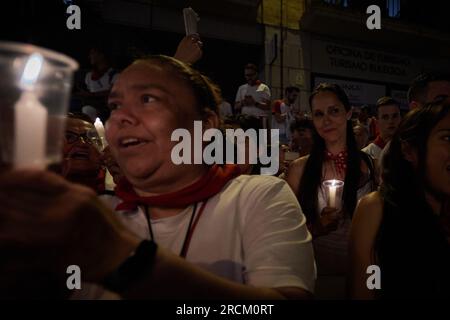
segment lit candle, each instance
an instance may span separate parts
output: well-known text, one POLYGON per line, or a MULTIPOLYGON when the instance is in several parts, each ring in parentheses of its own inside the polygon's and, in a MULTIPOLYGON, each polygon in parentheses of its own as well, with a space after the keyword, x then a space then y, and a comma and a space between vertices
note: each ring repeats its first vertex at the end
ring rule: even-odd
POLYGON ((32 54, 29 58, 27 62, 20 81, 20 86, 23 91, 19 99, 15 105, 15 131, 14 166, 17 168, 29 168, 46 169, 46 153, 47 125, 48 111, 39 101, 34 90, 34 85, 40 73, 43 61, 41 54, 32 54))
POLYGON ((333 181, 331 185, 329 187, 329 207, 334 208, 336 208, 336 193, 337 187, 335 183, 335 181, 333 181))
POLYGON ((101 120, 97 117, 95 122, 94 125, 98 134, 100 138, 102 143, 102 147, 105 148, 108 146, 105 134, 105 129, 101 120))

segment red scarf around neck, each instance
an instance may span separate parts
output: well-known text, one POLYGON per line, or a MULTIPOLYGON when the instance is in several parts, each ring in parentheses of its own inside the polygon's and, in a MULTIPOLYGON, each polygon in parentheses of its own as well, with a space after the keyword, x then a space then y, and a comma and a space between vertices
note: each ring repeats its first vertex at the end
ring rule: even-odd
POLYGON ((136 209, 138 205, 145 205, 172 208, 182 207, 190 205, 194 203, 203 201, 213 196, 221 191, 225 184, 234 178, 240 175, 240 168, 236 165, 227 164, 222 166, 217 165, 213 165, 205 175, 197 181, 181 190, 165 194, 154 196, 142 197, 136 194, 132 186, 126 179, 122 179, 115 188, 115 195, 124 201, 116 207, 116 210, 125 210, 130 211, 136 209))
POLYGON ((347 150, 345 150, 335 155, 334 155, 326 149, 325 154, 325 160, 329 160, 334 162, 335 167, 338 174, 344 176, 346 172, 347 166, 347 162, 348 154, 347 150))
POLYGON ((382 139, 380 135, 379 134, 373 142, 373 143, 382 149, 384 149, 384 147, 385 147, 387 143, 382 139))

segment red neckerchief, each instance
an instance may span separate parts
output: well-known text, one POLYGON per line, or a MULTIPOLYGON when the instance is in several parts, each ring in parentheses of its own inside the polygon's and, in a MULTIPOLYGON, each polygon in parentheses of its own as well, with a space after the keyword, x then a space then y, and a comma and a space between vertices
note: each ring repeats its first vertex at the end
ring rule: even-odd
POLYGON ((347 166, 347 162, 348 154, 347 150, 341 152, 336 155, 334 155, 326 149, 325 154, 325 160, 329 160, 333 161, 337 172, 337 174, 344 176, 346 172, 347 166))
POLYGON ((225 184, 240 174, 240 168, 236 165, 227 164, 222 166, 217 165, 213 165, 205 175, 197 181, 181 190, 170 193, 155 196, 141 197, 137 195, 132 186, 126 179, 122 179, 115 188, 115 195, 124 201, 117 206, 115 210, 122 210, 131 211, 136 209, 140 205, 154 206, 172 208, 182 207, 190 205, 194 203, 203 201, 213 196, 221 191, 225 184))
POLYGON ((382 139, 380 135, 379 134, 373 142, 373 143, 379 147, 379 148, 384 149, 384 147, 385 147, 387 143, 382 139))

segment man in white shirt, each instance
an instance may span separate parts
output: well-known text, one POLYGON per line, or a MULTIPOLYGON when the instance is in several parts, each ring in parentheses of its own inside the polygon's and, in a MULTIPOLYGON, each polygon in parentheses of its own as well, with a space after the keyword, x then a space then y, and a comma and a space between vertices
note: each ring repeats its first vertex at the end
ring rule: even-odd
MULTIPOLYGON (((450 97, 450 75, 446 74, 438 74, 424 73, 418 75, 411 84, 408 90, 407 96, 410 110, 423 107, 425 105, 438 99, 446 98, 450 97)), ((382 166, 382 160, 389 147, 389 142, 379 156, 379 162, 382 166)))
POLYGON ((244 69, 244 73, 247 83, 240 86, 237 92, 235 102, 235 110, 240 113, 255 116, 261 119, 263 118, 268 119, 270 110, 270 105, 271 93, 269 87, 258 79, 258 71, 256 65, 252 64, 247 64, 244 69))
POLYGON ((224 100, 219 104, 218 108, 219 110, 219 114, 222 119, 224 119, 229 116, 232 116, 233 114, 231 104, 224 100))
POLYGON ((373 142, 366 147, 361 150, 365 152, 370 155, 375 159, 379 159, 381 152, 392 137, 397 129, 401 119, 400 108, 399 103, 391 97, 381 97, 377 102, 377 117, 380 133, 373 142))
POLYGON ((109 110, 106 104, 107 97, 112 86, 118 75, 118 71, 112 68, 109 56, 108 49, 101 46, 91 47, 89 54, 89 61, 91 65, 91 70, 86 73, 84 80, 84 86, 75 94, 83 100, 83 106, 82 111, 90 116, 94 121, 96 117, 100 117, 104 122, 109 116, 109 110))
POLYGON ((293 108, 296 101, 298 97, 300 91, 298 87, 290 86, 285 89, 285 96, 283 100, 278 100, 274 101, 272 109, 272 129, 278 129, 279 131, 280 142, 284 144, 288 144, 291 138, 291 134, 289 129, 291 124, 295 121, 295 117, 293 108))

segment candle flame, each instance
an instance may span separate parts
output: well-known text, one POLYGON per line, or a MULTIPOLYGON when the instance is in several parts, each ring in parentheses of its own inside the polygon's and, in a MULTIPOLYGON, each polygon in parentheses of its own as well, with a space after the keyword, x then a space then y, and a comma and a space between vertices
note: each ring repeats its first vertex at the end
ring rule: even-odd
POLYGON ((39 76, 42 66, 43 62, 43 58, 41 54, 37 53, 34 53, 29 57, 24 69, 21 80, 21 85, 26 88, 32 88, 34 84, 39 76))

